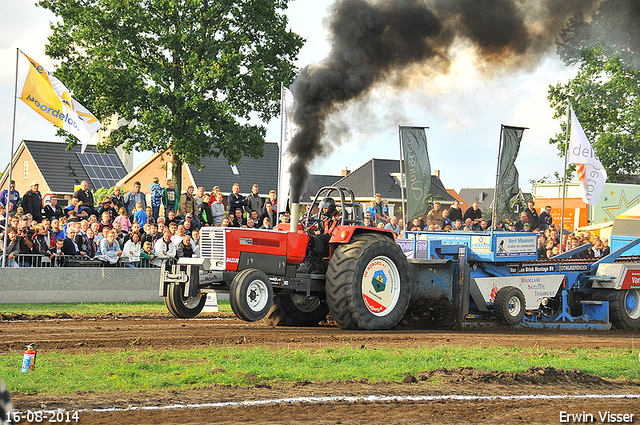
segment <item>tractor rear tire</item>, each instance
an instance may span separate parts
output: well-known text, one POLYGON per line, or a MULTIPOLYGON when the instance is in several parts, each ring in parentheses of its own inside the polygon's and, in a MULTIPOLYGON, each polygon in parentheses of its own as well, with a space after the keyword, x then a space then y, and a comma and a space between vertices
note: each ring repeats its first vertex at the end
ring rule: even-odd
POLYGON ((598 300, 609 301, 609 309, 611 324, 618 329, 625 330, 636 331, 640 330, 640 289, 629 289, 627 290, 599 290, 596 297, 598 300))
POLYGON ((412 286, 407 259, 398 245, 388 237, 382 234, 369 233, 354 236, 349 243, 336 246, 328 265, 325 288, 327 304, 332 317, 341 329, 383 330, 392 328, 398 324, 404 316, 410 300, 412 286))
POLYGON ((202 310, 206 302, 206 296, 190 297, 184 297, 184 284, 175 283, 171 283, 167 289, 167 295, 164 299, 168 310, 174 317, 181 318, 192 318, 198 315, 202 310))
POLYGON ((261 320, 265 318, 272 306, 273 302, 273 290, 269 278, 263 271, 255 269, 246 269, 237 274, 234 278, 230 286, 229 298, 232 309, 238 318, 249 322, 253 322, 261 320))
POLYGON ((524 318, 525 312, 525 299, 524 295, 520 289, 512 286, 508 286, 500 289, 496 294, 494 302, 495 313, 498 321, 504 325, 513 326, 520 324, 524 318))
POLYGON ((287 291, 274 295, 273 305, 265 321, 272 326, 287 326, 302 327, 318 325, 321 321, 325 320, 329 311, 326 302, 317 297, 307 299, 305 294, 300 294, 287 291))

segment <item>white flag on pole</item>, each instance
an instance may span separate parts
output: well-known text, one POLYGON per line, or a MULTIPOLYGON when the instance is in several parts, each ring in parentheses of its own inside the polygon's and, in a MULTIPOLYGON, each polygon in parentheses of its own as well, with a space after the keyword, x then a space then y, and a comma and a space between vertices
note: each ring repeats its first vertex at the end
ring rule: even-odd
POLYGON ((570 141, 567 159, 568 161, 576 164, 579 182, 583 190, 583 201, 588 204, 594 206, 598 204, 607 179, 607 174, 585 134, 572 108, 571 110, 571 122, 570 141))
POLYGON ((280 151, 280 163, 278 181, 278 191, 277 196, 278 214, 286 212, 289 195, 290 185, 290 174, 291 156, 289 151, 289 147, 295 131, 295 125, 293 121, 293 113, 295 102, 292 92, 287 88, 283 86, 281 95, 282 132, 279 145, 280 151))

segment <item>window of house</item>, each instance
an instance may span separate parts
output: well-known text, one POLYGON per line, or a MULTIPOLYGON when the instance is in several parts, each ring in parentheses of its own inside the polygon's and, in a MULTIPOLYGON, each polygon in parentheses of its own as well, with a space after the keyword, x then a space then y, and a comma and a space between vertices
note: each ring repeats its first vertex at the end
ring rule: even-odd
POLYGON ((23 179, 28 179, 28 161, 25 160, 23 164, 23 179))

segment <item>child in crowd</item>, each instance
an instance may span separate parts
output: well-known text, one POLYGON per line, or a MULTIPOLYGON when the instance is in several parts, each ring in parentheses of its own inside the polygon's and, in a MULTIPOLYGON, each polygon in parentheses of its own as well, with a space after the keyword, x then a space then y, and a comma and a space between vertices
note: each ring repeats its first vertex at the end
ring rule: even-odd
POLYGON ((147 206, 145 210, 145 212, 147 216, 146 224, 156 223, 154 222, 156 222, 153 216, 152 206, 147 206))
POLYGON ((110 215, 108 211, 104 211, 101 217, 101 221, 99 222, 98 231, 101 232, 106 227, 110 229, 114 228, 110 220, 110 215))
POLYGON ((96 232, 94 239, 99 249, 100 246, 100 243, 105 237, 104 233, 109 231, 109 229, 105 227, 104 229, 103 227, 103 232, 96 232))
POLYGON ((141 239, 140 240, 142 245, 145 242, 149 241, 153 243, 153 239, 156 232, 152 230, 152 225, 148 223, 144 225, 143 230, 144 233, 141 235, 141 239))
POLYGON ((142 202, 137 202, 136 205, 136 209, 134 213, 134 222, 135 222, 139 223, 141 227, 145 225, 147 221, 148 217, 147 213, 144 211, 142 202))
POLYGON ((152 250, 152 246, 151 242, 146 241, 143 245, 143 249, 141 253, 140 252, 141 261, 141 265, 144 266, 148 266, 152 263, 151 262, 155 257, 155 256, 152 250))
POLYGON ((151 194, 151 205, 146 209, 148 210, 150 209, 152 211, 146 211, 149 217, 153 218, 153 222, 156 222, 159 216, 160 206, 162 202, 163 194, 163 188, 159 184, 159 179, 156 175, 152 180, 152 184, 149 187, 151 194))
POLYGON ((126 213, 126 211, 124 207, 123 207, 119 209, 119 214, 114 220, 114 222, 120 222, 122 232, 128 233, 131 227, 131 222, 128 217, 126 213))
POLYGON ((165 226, 170 226, 171 223, 177 223, 176 215, 175 211, 172 210, 168 212, 165 222, 165 226))
POLYGON ((52 249, 51 253, 51 257, 56 267, 62 267, 64 264, 63 258, 64 254, 63 250, 64 242, 64 238, 60 237, 56 240, 56 244, 54 249, 52 249))

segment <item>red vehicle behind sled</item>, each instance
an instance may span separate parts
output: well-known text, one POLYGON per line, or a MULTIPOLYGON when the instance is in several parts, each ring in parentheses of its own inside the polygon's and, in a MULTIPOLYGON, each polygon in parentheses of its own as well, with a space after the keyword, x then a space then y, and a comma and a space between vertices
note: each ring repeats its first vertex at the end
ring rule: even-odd
POLYGON ((258 321, 266 318, 273 324, 300 326, 314 325, 325 319, 328 313, 342 329, 390 329, 402 319, 409 303, 411 287, 407 260, 390 231, 362 226, 363 210, 350 189, 339 187, 322 187, 308 210, 313 211, 319 204, 319 198, 334 197, 339 208, 338 225, 332 230, 327 254, 322 261, 327 273, 308 273, 302 262, 308 262, 308 247, 319 219, 308 216, 297 227, 297 232, 290 232, 289 224, 280 224, 277 230, 207 227, 201 229, 201 252, 199 258, 180 258, 177 265, 163 267, 159 291, 171 313, 178 318, 195 317, 203 309, 207 292, 228 292, 231 306, 236 316, 247 321, 258 321))

